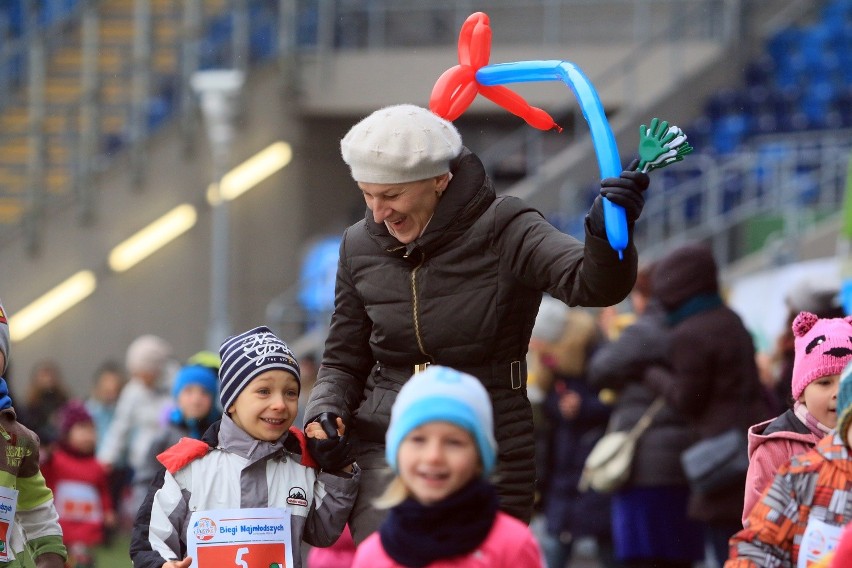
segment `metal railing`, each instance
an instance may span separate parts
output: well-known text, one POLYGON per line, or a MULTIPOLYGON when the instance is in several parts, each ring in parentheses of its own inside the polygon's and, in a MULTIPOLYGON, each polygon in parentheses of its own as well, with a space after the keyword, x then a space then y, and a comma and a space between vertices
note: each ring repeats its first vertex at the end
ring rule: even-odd
POLYGON ((485 11, 493 22, 495 45, 569 45, 577 43, 639 42, 666 32, 674 39, 686 37, 706 39, 737 32, 730 27, 738 22, 729 16, 740 8, 738 0, 491 0, 485 4, 468 0, 433 0, 426 2, 387 0, 375 0, 368 3, 320 1, 299 3, 307 21, 313 14, 318 24, 315 28, 303 27, 300 36, 302 43, 315 46, 322 51, 357 49, 369 50, 444 45, 455 45, 463 22, 472 13, 479 10, 485 11))
MULTIPOLYGON (((30 149, 26 165, 0 162, 0 198, 20 196, 3 188, 3 173, 27 177, 28 196, 24 218, 28 245, 35 248, 50 205, 78 207, 81 222, 92 219, 97 209, 97 176, 119 152, 129 153, 132 177, 139 186, 145 176, 147 139, 165 118, 176 117, 188 152, 197 127, 195 103, 188 80, 197 69, 220 66, 245 69, 253 58, 255 41, 262 35, 271 45, 266 56, 278 58, 284 84, 291 84, 298 55, 307 52, 323 55, 342 50, 429 46, 445 46, 454 50, 462 21, 481 5, 469 0, 434 0, 427 2, 376 0, 366 3, 337 0, 221 0, 221 11, 208 10, 211 3, 200 0, 175 0, 170 3, 134 0, 132 12, 123 16, 133 27, 132 42, 122 47, 127 63, 109 75, 100 70, 99 59, 104 50, 117 48, 101 32, 107 0, 43 1, 72 7, 51 26, 32 26, 39 31, 0 42, 0 94, 0 105, 27 109, 26 126, 19 132, 0 131, 0 147, 25 139, 30 149), (77 49, 81 52, 77 96, 59 104, 45 96, 53 61, 65 49, 77 49), (176 34, 162 38, 154 32, 157 22, 156 6, 171 5, 171 20, 179 22, 176 34), (105 83, 116 80, 131 86, 130 96, 112 102, 105 100, 105 83), (178 64, 165 72, 158 66, 156 52, 165 46, 177 50, 178 64), (47 191, 47 177, 63 166, 69 191, 47 191), (48 134, 47 116, 58 114, 68 123, 58 136, 48 134), (51 148, 59 141, 64 149, 65 163, 53 163, 51 148), (117 131, 105 126, 111 114, 121 126, 117 131)), ((742 8, 742 0, 490 0, 486 9, 495 27, 495 45, 529 44, 566 45, 577 42, 606 44, 627 39, 637 47, 594 79, 599 90, 615 84, 626 94, 636 88, 635 66, 644 51, 662 47, 668 51, 669 71, 676 82, 682 71, 678 48, 683 40, 696 39, 724 44, 737 35, 742 8)), ((510 136, 481 153, 490 171, 509 157, 526 163, 526 176, 534 175, 549 154, 537 131, 522 125, 510 136)), ((44 4, 36 0, 24 0, 32 11, 44 4)), ((572 123, 583 124, 577 113, 572 123)))
MULTIPOLYGON (((636 70, 640 61, 649 52, 662 46, 666 51, 666 57, 669 62, 668 69, 661 70, 661 79, 673 86, 681 82, 687 70, 683 62, 682 42, 692 40, 704 40, 724 46, 738 36, 740 9, 739 2, 700 1, 680 3, 677 7, 671 6, 665 18, 658 17, 666 1, 655 5, 650 2, 635 3, 633 26, 635 46, 622 58, 613 62, 595 78, 596 89, 600 91, 614 87, 622 93, 622 100, 626 102, 617 112, 636 110, 640 103, 638 97, 630 95, 636 92, 638 81, 636 70)), ((511 158, 527 165, 526 175, 534 177, 540 168, 555 153, 543 151, 545 133, 523 126, 479 154, 487 170, 492 172, 504 159, 511 158)), ((573 104, 569 123, 574 126, 569 135, 572 141, 588 135, 579 105, 573 104)), ((532 192, 544 189, 543 183, 532 192)))
POLYGON ((706 241, 712 245, 718 262, 723 267, 772 242, 794 242, 817 223, 836 214, 843 207, 847 183, 846 179, 852 148, 852 130, 836 130, 755 138, 729 158, 697 153, 671 169, 675 175, 655 177, 654 189, 649 194, 642 218, 637 224, 635 239, 646 257, 654 258, 673 245, 696 240, 706 241))

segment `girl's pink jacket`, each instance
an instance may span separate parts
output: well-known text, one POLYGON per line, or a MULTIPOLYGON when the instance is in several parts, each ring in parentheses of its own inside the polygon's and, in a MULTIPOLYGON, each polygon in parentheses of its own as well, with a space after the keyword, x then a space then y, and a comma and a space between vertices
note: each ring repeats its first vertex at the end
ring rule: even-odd
POLYGON ((348 523, 343 532, 336 542, 329 547, 313 547, 310 551, 307 558, 307 565, 311 568, 350 568, 354 559, 356 548, 348 523))
POLYGON ((742 521, 744 525, 749 514, 754 505, 759 501, 763 492, 772 482, 776 473, 782 465, 787 464, 792 456, 809 451, 820 441, 820 437, 810 432, 806 434, 789 431, 776 431, 767 435, 763 434, 769 424, 777 419, 771 419, 749 427, 748 438, 749 466, 746 479, 744 506, 742 517, 742 521))
MULTIPOLYGON (((540 568, 544 566, 538 545, 527 525, 504 513, 498 512, 494 525, 484 542, 473 552, 465 556, 439 560, 428 565, 428 568, 540 568)), ((371 534, 358 548, 352 568, 406 568, 391 559, 384 551, 378 532, 371 534)))

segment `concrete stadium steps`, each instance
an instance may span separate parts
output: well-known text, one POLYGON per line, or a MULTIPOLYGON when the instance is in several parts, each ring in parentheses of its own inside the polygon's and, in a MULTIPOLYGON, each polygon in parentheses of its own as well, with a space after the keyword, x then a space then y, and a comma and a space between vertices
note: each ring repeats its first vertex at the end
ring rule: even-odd
MULTIPOLYGON (((83 58, 79 28, 70 32, 68 42, 55 50, 48 61, 45 89, 46 115, 42 127, 46 137, 46 169, 43 182, 47 197, 67 195, 71 190, 74 166, 79 161, 75 152, 80 130, 81 68, 83 58)), ((101 145, 109 138, 120 139, 126 138, 132 98, 132 69, 134 0, 107 0, 99 5, 99 35, 98 66, 100 77, 98 100, 101 145)), ((8 106, 0 115, 0 225, 18 224, 27 206, 29 143, 26 136, 29 129, 29 110, 22 104, 8 106)), ((179 71, 183 1, 178 0, 150 0, 152 23, 152 85, 156 85, 160 77, 175 76, 179 71)), ((205 15, 218 13, 227 6, 224 0, 204 0, 205 15)), ((25 90, 19 98, 27 99, 25 90)))
POLYGON ((24 211, 24 203, 20 198, 0 197, 0 223, 10 225, 18 223, 24 211))
MULTIPOLYGON (((120 98, 118 94, 114 96, 104 95, 102 100, 103 104, 99 107, 101 130, 104 134, 123 132, 127 121, 127 110, 126 105, 120 105, 116 103, 124 103, 126 99, 120 98)), ((29 118, 28 109, 23 106, 13 106, 0 115, 0 130, 5 136, 14 135, 26 135, 28 128, 29 118)), ((55 135, 65 133, 77 133, 80 123, 79 118, 76 113, 70 114, 63 114, 58 106, 53 113, 47 115, 43 126, 45 132, 49 135, 55 135)))

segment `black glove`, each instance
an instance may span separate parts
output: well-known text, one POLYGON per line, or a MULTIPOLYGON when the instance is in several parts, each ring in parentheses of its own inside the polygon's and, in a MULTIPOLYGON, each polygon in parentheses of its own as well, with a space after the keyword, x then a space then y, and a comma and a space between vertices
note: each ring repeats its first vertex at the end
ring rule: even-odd
POLYGON ((310 454, 319 465, 322 470, 332 472, 340 471, 349 465, 353 463, 356 459, 354 446, 348 441, 348 435, 344 434, 343 436, 326 439, 307 438, 307 444, 310 454))
POLYGON ((331 439, 336 439, 338 436, 337 423, 338 415, 332 412, 323 412, 309 422, 318 422, 323 429, 326 435, 331 439))
POLYGON ((338 415, 331 412, 323 412, 310 422, 318 422, 329 437, 328 439, 307 438, 308 449, 315 461, 319 464, 321 469, 332 472, 341 470, 355 461, 355 455, 354 448, 350 442, 347 435, 339 436, 337 428, 338 415))
POLYGON ((624 208, 628 227, 632 227, 640 215, 644 205, 644 199, 643 192, 649 187, 650 179, 648 175, 636 170, 639 160, 635 158, 618 178, 606 178, 601 181, 601 188, 600 195, 596 197, 586 217, 590 234, 602 238, 606 238, 606 234, 602 201, 604 197, 609 198, 611 202, 624 208))

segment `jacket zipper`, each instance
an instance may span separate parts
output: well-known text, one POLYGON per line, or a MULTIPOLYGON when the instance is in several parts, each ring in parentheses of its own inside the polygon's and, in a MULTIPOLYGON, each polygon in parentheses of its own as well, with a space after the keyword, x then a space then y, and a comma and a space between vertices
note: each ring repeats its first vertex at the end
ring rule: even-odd
POLYGON ((414 329, 419 351, 431 361, 434 360, 425 350, 420 331, 419 320, 417 285, 416 275, 419 268, 421 267, 425 260, 425 255, 421 249, 421 259, 417 266, 415 266, 411 273, 410 280, 412 296, 412 304, 414 329))

